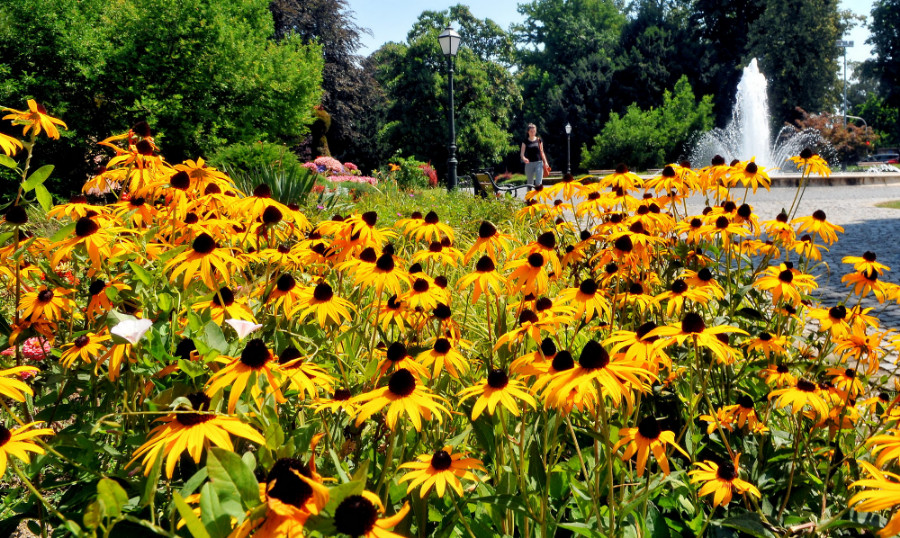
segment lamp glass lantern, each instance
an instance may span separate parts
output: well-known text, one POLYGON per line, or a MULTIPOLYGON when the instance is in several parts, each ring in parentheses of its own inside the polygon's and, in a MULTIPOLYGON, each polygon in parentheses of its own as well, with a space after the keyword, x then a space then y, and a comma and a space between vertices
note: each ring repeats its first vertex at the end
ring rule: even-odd
POLYGON ((459 46, 461 39, 460 35, 451 27, 449 25, 438 37, 442 51, 445 56, 456 56, 458 51, 459 46))
POLYGON ((572 131, 572 127, 570 123, 567 122, 566 126, 565 124, 565 131, 567 135, 570 135, 572 131))

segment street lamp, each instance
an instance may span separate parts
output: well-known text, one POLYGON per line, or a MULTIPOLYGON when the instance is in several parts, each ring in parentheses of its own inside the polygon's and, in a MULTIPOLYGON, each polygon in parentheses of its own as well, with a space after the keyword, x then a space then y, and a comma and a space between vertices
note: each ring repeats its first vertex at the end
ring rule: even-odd
POLYGON ((569 122, 565 126, 565 131, 567 135, 567 164, 566 173, 571 175, 570 156, 571 152, 570 149, 570 145, 572 128, 569 122))
POLYGON ((847 64, 846 55, 847 49, 854 46, 854 41, 838 40, 837 42, 837 46, 843 49, 843 59, 844 67, 843 72, 844 76, 843 85, 843 116, 844 114, 843 124, 846 129, 847 122, 847 64))
POLYGON ((438 39, 443 53, 447 59, 448 71, 449 75, 448 79, 449 93, 449 117, 450 135, 448 165, 448 174, 447 187, 450 191, 457 189, 457 174, 456 143, 454 109, 453 64, 453 59, 457 54, 459 45, 461 40, 460 36, 449 24, 446 29, 439 35, 438 39))

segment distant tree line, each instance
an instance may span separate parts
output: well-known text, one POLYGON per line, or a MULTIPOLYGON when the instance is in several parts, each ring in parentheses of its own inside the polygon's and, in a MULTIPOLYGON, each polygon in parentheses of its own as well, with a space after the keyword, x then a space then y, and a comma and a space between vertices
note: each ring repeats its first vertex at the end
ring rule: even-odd
MULTIPOLYGON (((135 121, 148 120, 169 160, 209 155, 232 144, 264 141, 284 145, 307 159, 325 153, 368 169, 383 166, 398 154, 432 162, 443 176, 447 153, 447 69, 436 36, 450 23, 461 33, 463 45, 455 62, 457 137, 461 172, 488 165, 517 170, 517 150, 527 122, 537 123, 554 169, 566 167, 565 123, 572 124, 572 159, 574 168, 610 168, 623 158, 636 167, 652 167, 683 158, 695 133, 728 122, 741 69, 755 56, 767 77, 774 123, 799 120, 797 106, 809 112, 837 110, 841 99, 837 41, 854 19, 831 0, 532 0, 518 5, 525 21, 507 29, 474 16, 465 4, 421 14, 402 43, 387 43, 368 57, 359 56, 361 29, 345 0, 6 0, 0 7, 0 105, 15 108, 32 96, 70 123, 63 142, 42 148, 42 161, 56 164, 58 181, 78 184, 97 165, 96 139, 127 130, 135 121)), ((900 77, 897 17, 900 0, 876 0, 871 27, 875 56, 858 70, 859 83, 848 89, 853 112, 870 118, 887 140, 897 139, 900 77)))

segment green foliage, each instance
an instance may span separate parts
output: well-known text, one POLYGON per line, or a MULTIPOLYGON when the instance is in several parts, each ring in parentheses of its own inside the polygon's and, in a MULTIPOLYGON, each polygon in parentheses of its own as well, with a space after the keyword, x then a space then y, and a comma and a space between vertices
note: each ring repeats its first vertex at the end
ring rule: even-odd
POLYGON ((19 105, 23 96, 33 96, 70 125, 65 140, 46 160, 55 165, 62 182, 53 186, 56 191, 72 191, 96 165, 89 158, 97 152, 94 137, 123 132, 137 120, 148 120, 159 144, 173 161, 205 154, 228 142, 264 140, 297 142, 312 120, 312 107, 319 101, 322 64, 320 47, 289 38, 277 43, 271 40, 274 28, 267 1, 154 0, 118 1, 11 0, 0 6, 0 102, 6 106, 19 105))
POLYGON ((686 145, 695 133, 705 131, 712 127, 712 96, 705 96, 697 103, 687 78, 683 76, 676 84, 673 92, 665 91, 662 107, 643 110, 633 104, 622 117, 614 113, 599 135, 595 137, 593 148, 582 147, 582 166, 586 168, 613 168, 617 162, 624 162, 634 169, 644 169, 656 167, 678 160, 683 153, 686 145))
POLYGON ((284 204, 295 203, 302 203, 306 197, 311 191, 316 182, 316 175, 306 168, 301 166, 295 167, 288 167, 277 164, 270 164, 250 168, 243 170, 232 168, 226 165, 222 168, 232 178, 236 187, 246 193, 251 193, 260 185, 266 185, 270 188, 272 198, 284 204))
POLYGON ((295 154, 290 151, 286 146, 274 143, 264 142, 254 142, 252 143, 238 143, 229 145, 219 149, 209 157, 209 162, 218 167, 227 167, 231 170, 238 170, 243 172, 268 167, 279 167, 289 170, 301 167, 301 163, 295 154))
POLYGON ((424 188, 428 186, 428 178, 423 169, 426 164, 411 157, 403 157, 398 153, 390 160, 388 172, 379 174, 379 179, 394 180, 400 189, 420 188, 424 188))
POLYGON ((521 97, 514 78, 504 66, 490 58, 479 56, 478 51, 466 46, 470 26, 475 26, 474 32, 484 32, 486 28, 499 29, 477 20, 462 6, 456 6, 447 14, 424 13, 418 27, 421 33, 410 36, 408 45, 388 44, 375 53, 377 69, 376 77, 383 86, 389 101, 384 124, 378 135, 382 143, 421 160, 430 160, 444 175, 449 135, 447 101, 448 86, 446 62, 436 37, 451 18, 459 21, 463 45, 454 61, 455 104, 459 170, 464 171, 495 163, 512 149, 509 128, 514 111, 521 105, 521 97))
MULTIPOLYGON (((900 109, 888 105, 886 100, 874 93, 869 93, 864 102, 853 108, 853 115, 864 117, 869 127, 877 133, 880 138, 879 143, 885 146, 893 146, 900 143, 900 109)), ((869 149, 874 153, 874 148, 869 149)))
POLYGON ((885 130, 891 133, 893 141, 900 141, 900 116, 896 115, 900 107, 900 22, 897 15, 900 11, 900 0, 876 0, 871 15, 872 21, 869 27, 871 34, 866 43, 873 46, 873 57, 865 62, 864 69, 867 74, 879 82, 878 92, 880 97, 885 100, 885 104, 894 110, 892 126, 885 125, 885 130))
POLYGON ((834 45, 843 34, 845 25, 838 12, 838 0, 814 0, 799 2, 788 0, 770 0, 750 35, 750 53, 759 60, 760 69, 768 79, 768 98, 773 124, 777 125, 799 118, 796 107, 811 111, 822 111, 828 91, 837 82, 838 60, 842 50, 834 45))

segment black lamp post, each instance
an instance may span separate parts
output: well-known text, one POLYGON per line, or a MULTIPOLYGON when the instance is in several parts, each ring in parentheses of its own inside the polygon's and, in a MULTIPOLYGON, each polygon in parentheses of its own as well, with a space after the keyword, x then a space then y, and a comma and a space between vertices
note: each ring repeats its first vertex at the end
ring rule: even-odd
POLYGON ((570 149, 570 145, 572 128, 569 122, 565 126, 565 131, 567 135, 567 166, 566 173, 571 175, 570 156, 571 153, 570 149))
POLYGON ((450 137, 449 148, 447 189, 451 191, 457 189, 457 175, 456 142, 454 108, 453 65, 453 58, 456 56, 461 39, 459 34, 449 25, 438 37, 443 54, 447 57, 448 70, 449 76, 448 80, 449 92, 449 115, 450 137))

